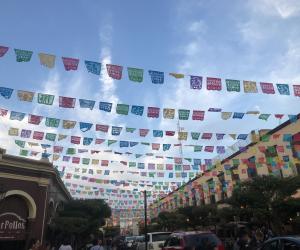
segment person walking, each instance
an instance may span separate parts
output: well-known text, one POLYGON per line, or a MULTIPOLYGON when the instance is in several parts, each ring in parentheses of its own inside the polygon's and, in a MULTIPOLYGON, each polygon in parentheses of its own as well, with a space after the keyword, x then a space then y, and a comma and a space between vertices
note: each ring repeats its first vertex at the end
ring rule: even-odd
POLYGON ((92 250, 104 250, 104 247, 102 245, 102 241, 100 240, 94 239, 93 242, 93 246, 89 249, 92 250))
POLYGON ((60 246, 58 250, 72 250, 72 248, 68 239, 69 238, 65 238, 63 241, 62 245, 60 246))

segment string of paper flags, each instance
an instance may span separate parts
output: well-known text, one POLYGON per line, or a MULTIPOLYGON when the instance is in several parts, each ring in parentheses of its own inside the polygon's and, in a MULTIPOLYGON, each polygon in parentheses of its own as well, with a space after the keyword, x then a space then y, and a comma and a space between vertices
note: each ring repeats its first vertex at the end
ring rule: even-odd
MULTIPOLYGON (((147 107, 147 118, 159 118, 161 115, 161 109, 162 111, 164 119, 176 119, 176 117, 180 120, 184 120, 203 121, 205 118, 205 110, 191 110, 183 108, 178 109, 176 114, 176 109, 172 108, 147 107)), ((272 114, 268 113, 262 113, 258 111, 237 112, 225 112, 220 108, 209 108, 206 112, 215 112, 220 113, 223 120, 234 119, 242 119, 246 115, 258 115, 258 118, 262 120, 267 120, 272 114)), ((144 114, 145 107, 141 105, 117 104, 116 107, 116 114, 121 115, 129 115, 129 113, 133 115, 139 116, 143 116, 144 114)), ((75 108, 76 102, 77 99, 72 97, 59 96, 59 108, 75 108)), ((38 93, 36 99, 37 97, 37 103, 43 105, 53 105, 55 99, 55 95, 46 94, 42 93, 38 93)), ((37 93, 29 91, 23 90, 17 90, 17 96, 19 101, 32 102, 36 94, 37 93)), ((79 104, 80 108, 88 109, 93 110, 96 103, 96 100, 79 99, 79 104)), ((99 101, 99 110, 104 112, 111 113, 112 111, 113 103, 109 102, 105 102, 99 101)), ((13 93, 14 89, 6 87, 0 87, 0 96, 6 99, 10 99, 13 93)), ((282 119, 286 114, 273 114, 277 119, 282 119)))
MULTIPOLYGON (((124 67, 120 65, 106 64, 106 69, 108 76, 115 80, 120 80, 124 78, 123 69, 124 67)), ((130 81, 140 83, 144 81, 144 69, 132 67, 127 67, 128 78, 130 81)), ((40 64, 48 68, 54 68, 56 61, 56 55, 44 53, 38 53, 40 64)), ((222 91, 222 79, 214 77, 206 77, 206 89, 212 91, 222 91)), ((80 59, 65 57, 64 56, 60 58, 66 71, 76 71, 79 65, 80 59)), ((15 48, 14 51, 17 62, 29 62, 33 56, 33 51, 18 49, 15 48)), ((99 76, 103 67, 100 62, 85 60, 84 62, 86 69, 88 72, 99 76)), ((149 76, 153 84, 164 84, 165 78, 165 72, 153 70, 148 70, 149 76)), ((229 92, 241 92, 241 80, 225 79, 226 89, 229 92)), ((202 89, 204 77, 197 75, 187 75, 190 78, 190 88, 196 90, 202 89)), ((258 93, 257 83, 254 81, 246 80, 242 81, 245 94, 246 93, 258 93)), ((265 82, 260 82, 261 91, 265 94, 275 94, 275 89, 273 83, 265 82)), ((289 84, 277 83, 277 90, 280 95, 291 95, 289 84)), ((8 51, 10 47, 4 46, 0 46, 0 57, 3 57, 8 51)), ((176 79, 183 79, 186 75, 179 73, 169 73, 170 76, 176 79)), ((293 85, 294 96, 300 96, 300 85, 293 85)))

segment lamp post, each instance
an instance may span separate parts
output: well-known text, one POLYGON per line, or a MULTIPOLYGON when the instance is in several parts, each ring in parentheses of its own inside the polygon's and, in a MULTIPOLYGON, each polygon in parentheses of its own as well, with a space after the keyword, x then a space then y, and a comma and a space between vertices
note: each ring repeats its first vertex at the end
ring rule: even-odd
POLYGON ((144 190, 144 215, 145 219, 144 217, 145 228, 144 226, 145 232, 145 250, 148 250, 148 246, 147 242, 148 244, 147 231, 147 192, 148 191, 144 190))

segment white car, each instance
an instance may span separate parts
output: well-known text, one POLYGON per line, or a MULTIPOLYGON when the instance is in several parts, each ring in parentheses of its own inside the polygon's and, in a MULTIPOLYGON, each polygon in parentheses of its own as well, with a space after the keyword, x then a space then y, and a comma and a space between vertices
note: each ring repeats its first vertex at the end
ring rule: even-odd
MULTIPOLYGON (((161 250, 161 248, 159 246, 160 244, 165 242, 165 241, 171 233, 172 232, 151 232, 153 233, 148 233, 148 250, 161 250)), ((139 242, 138 247, 137 245, 137 250, 145 250, 145 242, 139 242)))

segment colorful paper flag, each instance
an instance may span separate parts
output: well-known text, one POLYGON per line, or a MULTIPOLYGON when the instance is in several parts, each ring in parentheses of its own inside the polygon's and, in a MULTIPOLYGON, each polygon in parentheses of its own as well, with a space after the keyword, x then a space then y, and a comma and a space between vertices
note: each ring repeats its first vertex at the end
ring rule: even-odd
POLYGON ((36 131, 34 131, 33 135, 33 139, 38 140, 43 140, 44 136, 44 132, 36 131))
POLYGON ((163 130, 153 130, 153 137, 163 137, 163 130))
POLYGON ((227 120, 231 118, 232 114, 232 112, 223 112, 221 113, 221 117, 223 120, 227 120))
POLYGON ((194 147, 194 152, 201 152, 203 147, 204 146, 196 145, 194 147))
POLYGON ((179 121, 180 120, 188 120, 189 118, 190 110, 183 109, 179 109, 178 112, 179 121))
POLYGON ((106 133, 108 132, 109 126, 110 125, 106 125, 96 124, 96 131, 100 131, 106 133))
POLYGON ((147 135, 149 131, 149 129, 139 129, 139 135, 142 137, 148 136, 147 135))
POLYGON ((164 108, 163 111, 163 117, 166 119, 174 119, 175 113, 175 109, 164 108))
POLYGON ((74 144, 80 144, 81 140, 81 137, 79 136, 71 136, 71 143, 74 144))
POLYGON ((18 136, 19 134, 19 129, 17 128, 10 127, 8 131, 8 135, 13 136, 18 136))
POLYGON ((152 143, 152 150, 159 150, 160 148, 160 144, 158 143, 152 143))
POLYGON ((163 151, 166 151, 170 149, 171 145, 172 144, 163 144, 163 151))
POLYGON ((56 96, 53 95, 38 93, 38 102, 39 104, 52 105, 54 100, 54 97, 56 96))
POLYGON ((237 80, 226 79, 226 81, 225 79, 226 83, 227 91, 229 92, 240 92, 240 82, 241 81, 237 80))
POLYGON ((235 112, 234 113, 232 118, 235 119, 242 119, 243 118, 245 113, 235 112))
POLYGON ((120 134, 122 130, 122 127, 112 126, 111 134, 115 136, 121 135, 120 134))
POLYGON ((290 95, 289 85, 287 84, 276 84, 277 86, 278 91, 280 95, 290 95))
POLYGON ((32 102, 33 98, 35 93, 33 92, 18 90, 17 94, 20 101, 23 101, 32 102))
POLYGON ((111 112, 112 107, 112 103, 106 102, 100 102, 99 105, 99 110, 101 110, 107 112, 111 112))
POLYGON ((108 64, 106 64, 107 73, 109 76, 110 77, 116 80, 120 80, 122 78, 122 74, 123 66, 108 64))
POLYGON ((300 98, 300 85, 293 85, 294 94, 295 96, 299 96, 300 98))
POLYGON ((101 63, 92 61, 89 61, 85 60, 85 65, 88 72, 93 74, 100 75, 101 69, 101 63))
POLYGON ((62 57, 62 62, 63 60, 64 67, 66 71, 77 70, 79 62, 79 59, 72 58, 62 57))
POLYGON ((263 120, 267 121, 271 114, 260 114, 258 118, 262 120, 263 120))
POLYGON ((187 140, 188 134, 188 132, 184 132, 180 131, 178 133, 178 140, 187 140))
POLYGON ((53 133, 46 133, 45 139, 51 141, 55 141, 56 139, 57 134, 53 133))
POLYGON ((256 82, 254 81, 243 81, 244 88, 244 92, 247 93, 256 93, 258 92, 256 82))
POLYGON ((157 84, 163 84, 164 82, 164 72, 155 71, 151 70, 148 71, 151 78, 152 83, 157 84))
POLYGON ((199 89, 199 91, 202 87, 202 80, 203 80, 202 76, 192 76, 191 74, 190 79, 190 88, 193 89, 199 89))
POLYGON ((129 105, 125 104, 117 104, 116 111, 117 114, 126 115, 128 115, 129 109, 129 105))
POLYGON ((217 78, 207 77, 207 90, 215 90, 220 91, 222 88, 222 83, 220 78, 217 78))
POLYGON ((203 121, 204 119, 205 111, 195 110, 193 110, 192 120, 198 120, 203 121))
POLYGON ((76 99, 76 98, 67 97, 59 96, 59 107, 66 108, 73 108, 75 107, 76 99))
POLYGON ((172 76, 177 79, 181 79, 184 78, 184 74, 176 73, 169 73, 170 76, 172 76))
POLYGON ((226 134, 220 133, 216 133, 216 139, 219 140, 223 140, 223 139, 225 135, 226 134))
POLYGON ((205 139, 210 140, 212 138, 213 134, 211 133, 203 133, 201 139, 205 139))
POLYGON ((31 132, 31 130, 23 129, 21 131, 21 135, 20 136, 24 138, 30 138, 32 130, 31 132))
POLYGON ((223 146, 216 146, 217 153, 220 154, 225 154, 225 147, 223 146))
POLYGON ((50 68, 54 68, 56 56, 54 55, 47 54, 43 53, 39 53, 38 55, 40 60, 40 64, 46 67, 50 68))
POLYGON ((159 116, 160 108, 154 107, 148 107, 148 111, 147 116, 150 118, 159 118, 159 116))
POLYGON ((0 46, 0 57, 3 57, 7 52, 9 48, 10 47, 0 46))
POLYGON ((10 120, 15 120, 22 121, 24 119, 25 115, 25 113, 13 111, 11 111, 10 116, 10 120))
POLYGON ((19 62, 29 62, 31 59, 33 52, 31 51, 16 49, 14 49, 16 56, 16 61, 19 62))
POLYGON ((275 92, 274 88, 273 83, 260 82, 261 88, 263 93, 268 94, 275 94, 275 92))
POLYGON ((93 110, 95 103, 96 102, 92 100, 80 99, 79 98, 80 107, 83 108, 87 108, 91 110, 93 110))
POLYGON ((0 116, 1 116, 3 117, 7 115, 8 111, 8 110, 0 108, 0 116))
POLYGON ((77 122, 76 121, 64 120, 63 121, 63 128, 66 129, 73 129, 75 126, 77 122))
POLYGON ((92 123, 80 122, 80 130, 83 132, 89 131, 92 127, 94 125, 92 123))
POLYGON ((200 136, 200 133, 198 132, 191 132, 191 136, 193 140, 198 140, 200 136))
POLYGON ((142 106, 132 105, 131 109, 131 113, 137 115, 141 116, 143 115, 144 107, 145 106, 142 106))
POLYGON ((128 72, 128 76, 129 80, 130 80, 134 82, 142 82, 143 80, 143 69, 134 68, 130 67, 127 68, 128 72))
POLYGON ((0 87, 0 95, 6 99, 10 99, 11 96, 13 92, 13 89, 4 87, 0 87))
POLYGON ((175 131, 165 131, 165 135, 168 136, 174 136, 175 135, 175 131))
POLYGON ((57 128, 59 126, 60 120, 60 119, 46 117, 45 125, 48 127, 52 127, 57 128))

